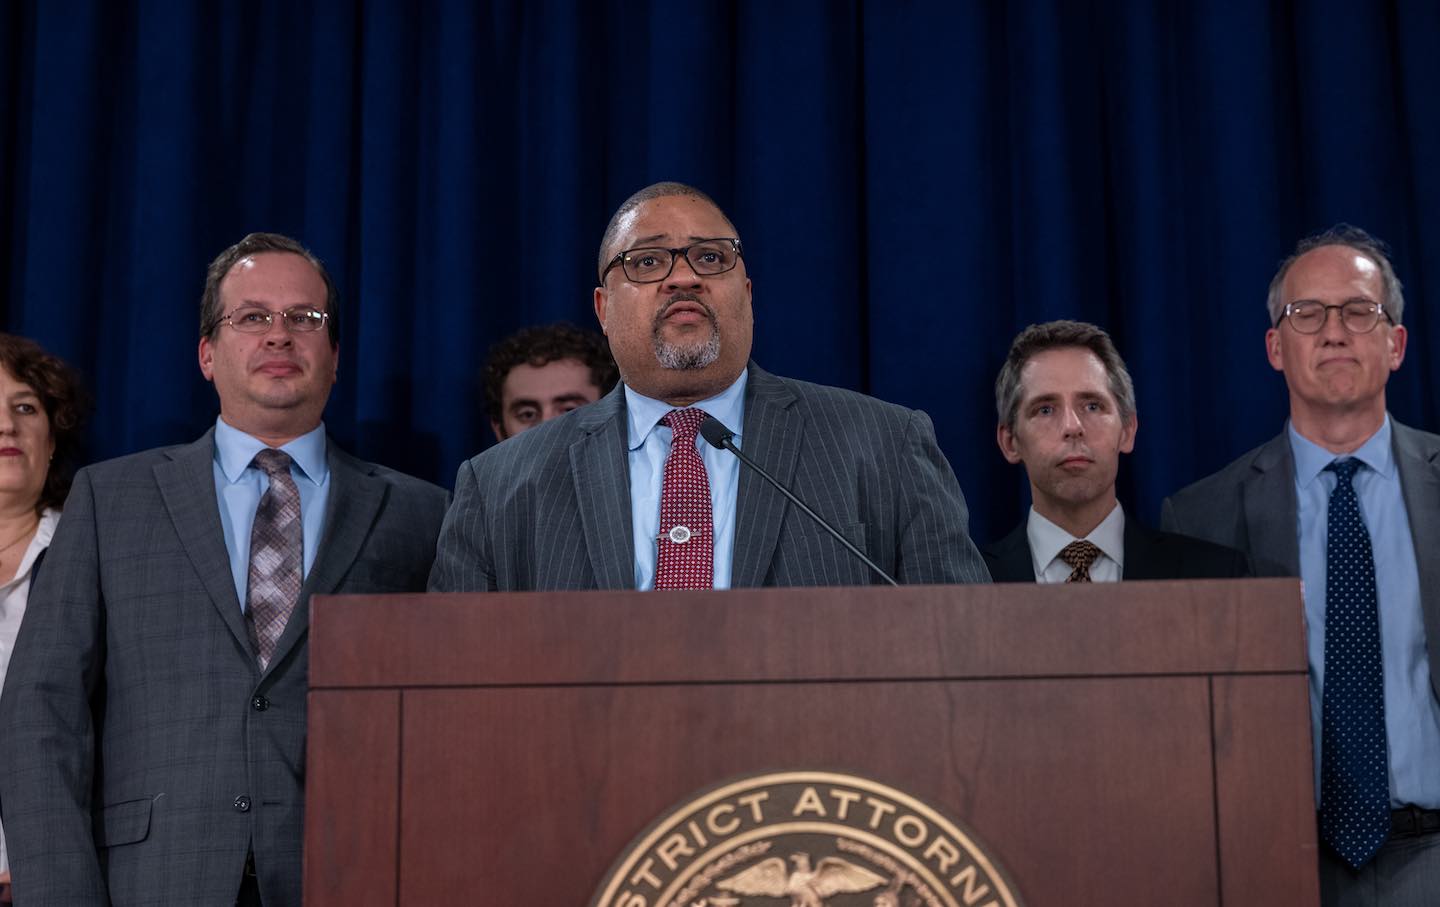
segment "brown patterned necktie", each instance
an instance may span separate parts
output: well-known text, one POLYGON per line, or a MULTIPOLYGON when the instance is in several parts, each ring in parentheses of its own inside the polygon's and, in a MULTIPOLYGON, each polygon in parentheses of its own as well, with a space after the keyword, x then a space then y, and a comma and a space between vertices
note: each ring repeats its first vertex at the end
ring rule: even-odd
POLYGON ((1102 552, 1097 546, 1088 541, 1081 540, 1071 543, 1061 550, 1059 554, 1060 559, 1072 567, 1072 572, 1065 582, 1093 582, 1088 570, 1102 552))
POLYGON ((663 470, 655 590, 713 588, 713 554, 714 538, 710 487, 704 462, 696 448, 697 430, 707 415, 702 409, 671 410, 661 421, 672 429, 672 445, 663 470))
POLYGON ((256 454, 253 464, 269 476, 269 486, 259 502, 252 528, 247 593, 246 624, 252 646, 262 671, 267 667, 299 596, 302 582, 302 555, 303 535, 299 493, 290 472, 291 458, 284 452, 268 448, 256 454))

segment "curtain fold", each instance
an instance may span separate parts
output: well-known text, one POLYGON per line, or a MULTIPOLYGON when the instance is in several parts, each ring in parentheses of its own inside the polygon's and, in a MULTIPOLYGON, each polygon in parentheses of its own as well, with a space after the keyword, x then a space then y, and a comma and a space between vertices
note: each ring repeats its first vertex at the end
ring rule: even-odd
POLYGON ((661 178, 692 182, 714 195, 740 228, 754 285, 757 361, 777 373, 856 389, 929 412, 970 502, 978 541, 1006 533, 1027 506, 1024 476, 995 449, 992 382, 1013 335, 1031 322, 1067 316, 1097 322, 1113 333, 1136 379, 1140 421, 1136 452, 1121 465, 1122 501, 1143 520, 1155 520, 1161 498, 1279 432, 1286 410, 1284 383, 1264 361, 1265 292, 1274 267, 1301 235, 1347 220, 1391 242, 1408 297, 1409 356, 1390 386, 1390 408, 1402 422, 1437 431, 1436 319, 1427 309, 1440 252, 1440 12, 1433 3, 1262 2, 1165 4, 1134 0, 975 2, 522 2, 74 2, 21 1, 0 8, 0 307, 6 329, 32 336, 85 371, 97 394, 90 452, 95 459, 191 439, 215 418, 216 401, 196 369, 197 313, 206 262, 246 232, 269 229, 296 235, 328 263, 342 291, 341 379, 325 417, 332 432, 358 454, 448 485, 461 461, 489 442, 476 376, 488 344, 524 324, 564 319, 591 326, 597 244, 610 213, 630 192, 661 178))

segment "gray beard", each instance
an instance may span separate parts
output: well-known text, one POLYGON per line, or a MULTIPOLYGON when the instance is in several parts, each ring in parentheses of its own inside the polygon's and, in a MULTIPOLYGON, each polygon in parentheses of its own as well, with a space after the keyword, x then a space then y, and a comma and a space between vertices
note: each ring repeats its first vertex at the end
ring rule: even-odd
POLYGON ((701 344, 683 346, 666 342, 658 334, 653 337, 653 348, 659 364, 666 369, 679 370, 694 370, 706 368, 714 363, 718 358, 721 346, 718 331, 712 326, 712 332, 708 340, 701 344))
POLYGON ((659 320, 668 309, 668 305, 657 315, 652 337, 652 346, 658 362, 664 368, 674 370, 700 370, 712 365, 718 358, 721 347, 720 333, 714 313, 707 304, 690 294, 679 294, 671 299, 671 304, 680 300, 693 301, 705 308, 711 328, 711 335, 704 343, 684 345, 669 343, 662 339, 659 320))

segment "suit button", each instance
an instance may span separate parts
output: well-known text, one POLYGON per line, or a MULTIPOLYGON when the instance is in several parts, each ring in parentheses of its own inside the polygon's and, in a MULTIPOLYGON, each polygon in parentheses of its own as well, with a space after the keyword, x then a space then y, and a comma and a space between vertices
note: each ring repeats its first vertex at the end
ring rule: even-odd
POLYGON ((250 797, 242 795, 235 798, 233 805, 236 810, 243 813, 249 811, 251 804, 250 797))
POLYGON ((269 702, 266 697, 257 695, 252 700, 252 708, 257 711, 265 711, 269 706, 269 702))

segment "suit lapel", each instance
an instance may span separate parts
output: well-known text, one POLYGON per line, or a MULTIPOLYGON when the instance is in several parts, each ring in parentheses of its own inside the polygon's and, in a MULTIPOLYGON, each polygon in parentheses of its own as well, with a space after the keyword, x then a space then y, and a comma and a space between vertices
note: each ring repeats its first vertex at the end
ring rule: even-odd
POLYGON ((1036 582, 1033 554, 1028 541, 1027 522, 1023 520, 1018 527, 1002 539, 986 548, 984 552, 992 575, 992 580, 996 582, 1036 582))
POLYGON ((569 448, 572 478, 586 546, 596 585, 601 589, 633 589, 635 584, 635 556, 631 516, 632 510, 627 453, 627 429, 623 385, 618 385, 608 396, 580 411, 581 435, 569 448))
MULTIPOLYGON (((791 409, 797 398, 780 380, 751 363, 746 387, 744 424, 741 446, 743 451, 783 484, 790 488, 807 427, 804 417, 791 409)), ((737 588, 762 586, 772 563, 787 503, 786 499, 756 472, 742 465, 739 477, 734 551, 730 586, 737 588)))
POLYGON ((1295 488, 1293 455, 1287 433, 1283 432, 1260 448, 1252 462, 1252 472, 1244 483, 1242 494, 1249 550, 1257 576, 1275 575, 1277 569, 1283 571, 1282 575, 1299 576, 1299 557, 1297 528, 1295 523, 1298 506, 1295 488), (1265 566, 1255 552, 1278 552, 1281 560, 1265 566))
POLYGON ((330 473, 325 519, 314 562, 301 589, 299 601, 277 643, 271 666, 281 662, 308 628, 309 600, 314 594, 333 594, 358 557, 382 507, 387 487, 385 482, 374 475, 369 465, 340 450, 328 436, 326 440, 327 462, 330 473))
POLYGON ((1152 531, 1127 514, 1124 527, 1124 553, 1123 580, 1144 580, 1172 578, 1178 574, 1178 564, 1173 563, 1175 552, 1162 545, 1152 531))
POLYGON ((214 444, 212 428, 195 443, 167 452, 168 460, 154 466, 154 475, 167 511, 183 547, 212 603, 244 652, 250 652, 251 648, 234 585, 229 556, 222 531, 214 474, 214 444))
POLYGON ((1392 418, 1394 449, 1418 567, 1422 616, 1426 631, 1432 687, 1440 698, 1440 561, 1431 554, 1440 549, 1440 448, 1428 443, 1425 436, 1397 423, 1392 418))

